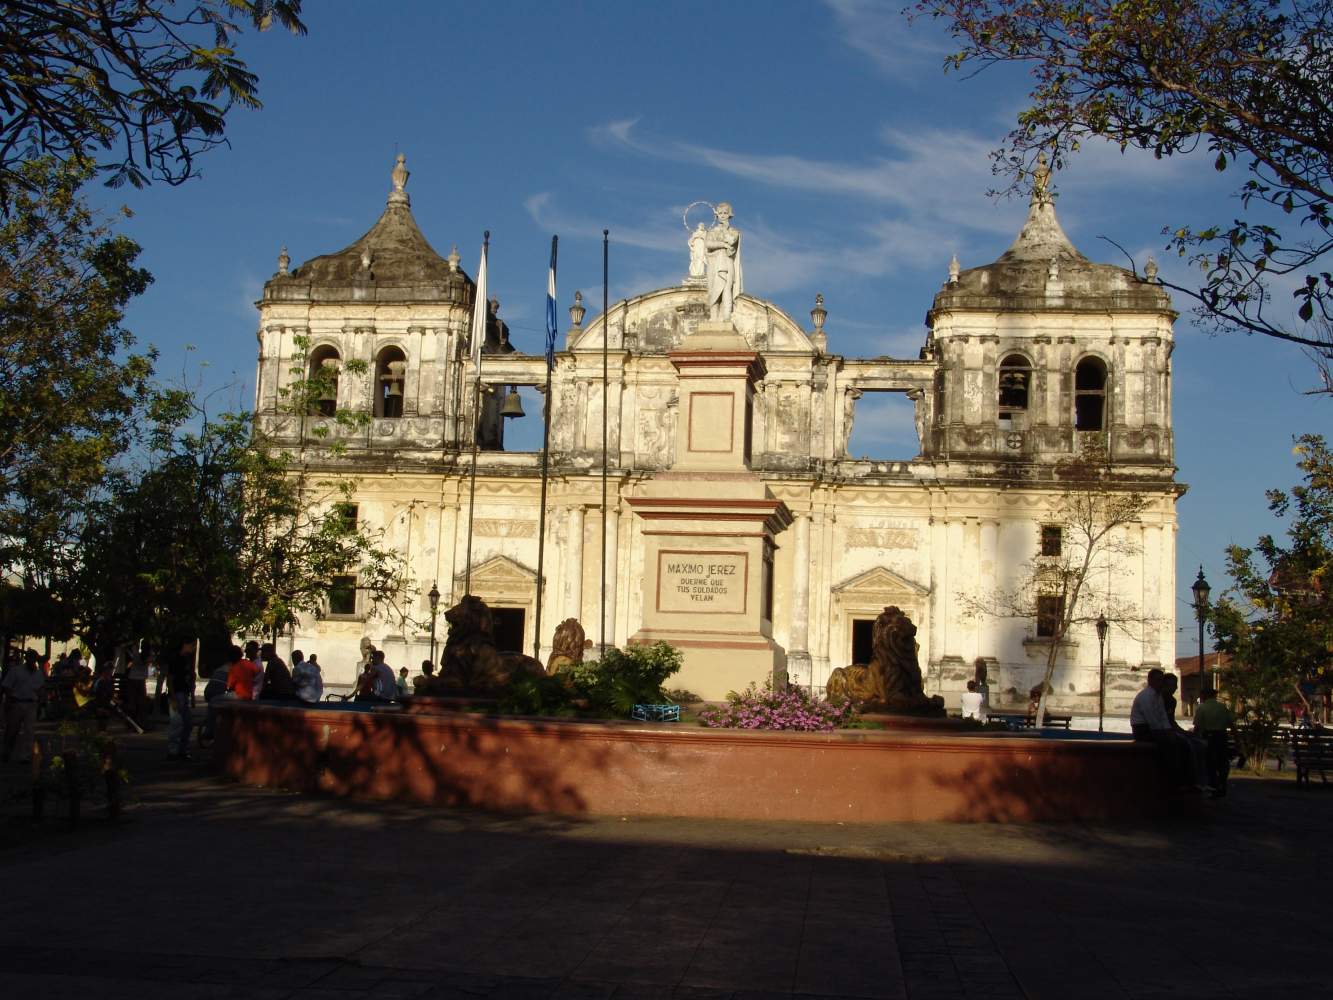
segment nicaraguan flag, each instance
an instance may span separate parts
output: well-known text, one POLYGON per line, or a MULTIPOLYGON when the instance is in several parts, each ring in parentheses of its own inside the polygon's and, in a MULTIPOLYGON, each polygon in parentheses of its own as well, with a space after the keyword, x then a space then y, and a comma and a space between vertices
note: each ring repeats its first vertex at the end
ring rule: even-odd
POLYGON ((482 346, 486 336, 487 322, 489 310, 487 288, 487 242, 484 241, 475 283, 475 295, 471 335, 472 359, 474 367, 474 377, 480 380, 482 346))
POLYGON ((548 368, 553 367, 556 347, 557 326, 556 303, 556 277, 558 236, 553 236, 552 240, 546 303, 546 325, 547 329, 546 346, 546 359, 548 368))

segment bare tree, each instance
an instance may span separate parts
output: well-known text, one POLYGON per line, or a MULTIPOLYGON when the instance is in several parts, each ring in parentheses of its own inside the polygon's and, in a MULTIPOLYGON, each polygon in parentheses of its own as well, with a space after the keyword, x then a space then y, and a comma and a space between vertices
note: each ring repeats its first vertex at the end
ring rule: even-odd
POLYGON ((1070 631, 1093 624, 1099 616, 1125 629, 1147 622, 1139 606, 1110 594, 1097 604, 1091 600, 1091 584, 1096 575, 1114 571, 1116 560, 1139 553, 1137 545, 1121 530, 1140 519, 1151 500, 1113 476, 1104 445, 1099 439, 1075 457, 1057 464, 1055 472, 1060 491, 1038 539, 1035 554, 1024 566, 1019 579, 984 593, 962 593, 959 599, 969 617, 1031 622, 1035 636, 1047 644, 1046 661, 1036 719, 1038 726, 1045 717, 1052 678, 1070 631))

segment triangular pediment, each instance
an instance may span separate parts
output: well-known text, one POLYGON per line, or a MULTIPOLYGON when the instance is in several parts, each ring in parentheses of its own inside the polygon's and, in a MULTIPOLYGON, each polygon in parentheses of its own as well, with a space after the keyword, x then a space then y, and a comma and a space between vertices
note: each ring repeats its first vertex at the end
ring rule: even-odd
POLYGON ((845 598, 856 598, 867 599, 883 597, 887 599, 902 595, 926 596, 929 592, 929 588, 916 583, 884 567, 877 566, 841 582, 832 588, 833 592, 845 598))
MULTIPOLYGON (((471 588, 474 593, 483 592, 487 590, 500 591, 513 588, 517 586, 531 587, 536 579, 535 571, 504 555, 496 555, 474 566, 471 573, 471 588)), ((460 572, 454 577, 461 586, 466 574, 460 572)))

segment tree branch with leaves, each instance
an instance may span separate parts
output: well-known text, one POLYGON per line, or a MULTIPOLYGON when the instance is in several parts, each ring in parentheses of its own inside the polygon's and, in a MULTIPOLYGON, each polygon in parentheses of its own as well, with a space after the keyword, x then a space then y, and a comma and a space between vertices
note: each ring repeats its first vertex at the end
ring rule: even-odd
POLYGON ((307 31, 300 19, 301 0, 200 0, 178 3, 171 0, 7 0, 0 8, 0 212, 6 213, 16 192, 30 189, 21 165, 32 158, 50 156, 60 163, 105 173, 108 185, 141 187, 156 179, 176 186, 198 173, 197 156, 225 141, 226 118, 234 107, 259 108, 258 79, 236 52, 237 39, 248 29, 262 31, 276 23, 297 36, 307 31))
POLYGON ((1034 82, 1027 105, 996 157, 996 168, 1019 187, 1031 174, 1036 156, 1046 150, 1058 168, 1089 139, 1101 139, 1150 152, 1158 158, 1206 150, 1217 171, 1241 170, 1247 175, 1236 192, 1243 216, 1200 226, 1181 223, 1165 227, 1169 248, 1202 269, 1204 282, 1198 287, 1162 283, 1197 302, 1197 313, 1219 330, 1236 330, 1292 342, 1333 357, 1333 343, 1312 321, 1333 319, 1333 279, 1327 262, 1333 247, 1333 129, 1333 6, 1326 0, 933 0, 920 0, 908 12, 942 21, 960 47, 946 59, 946 69, 980 69, 1015 62, 1029 67, 1034 82), (1276 289, 1287 282, 1296 284, 1290 305, 1276 289))

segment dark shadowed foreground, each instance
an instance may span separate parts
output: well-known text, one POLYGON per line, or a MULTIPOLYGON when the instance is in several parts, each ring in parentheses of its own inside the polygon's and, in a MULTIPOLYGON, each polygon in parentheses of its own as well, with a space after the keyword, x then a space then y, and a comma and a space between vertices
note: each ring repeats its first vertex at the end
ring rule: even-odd
MULTIPOLYGON (((348 802, 245 789, 214 778, 204 763, 166 765, 159 735, 129 740, 125 757, 139 777, 138 800, 114 826, 92 814, 73 832, 53 818, 34 831, 20 801, 6 797, 0 859, 10 933, 0 947, 0 995, 9 998, 436 997, 759 997, 763 996, 1157 998, 1329 995, 1324 942, 1316 933, 1322 853, 1333 812, 1333 789, 1299 790, 1287 781, 1234 780, 1232 796, 1165 825, 794 824, 642 819, 507 818, 453 809, 348 802)), ((16 764, 0 771, 10 792, 22 781, 16 764)))

